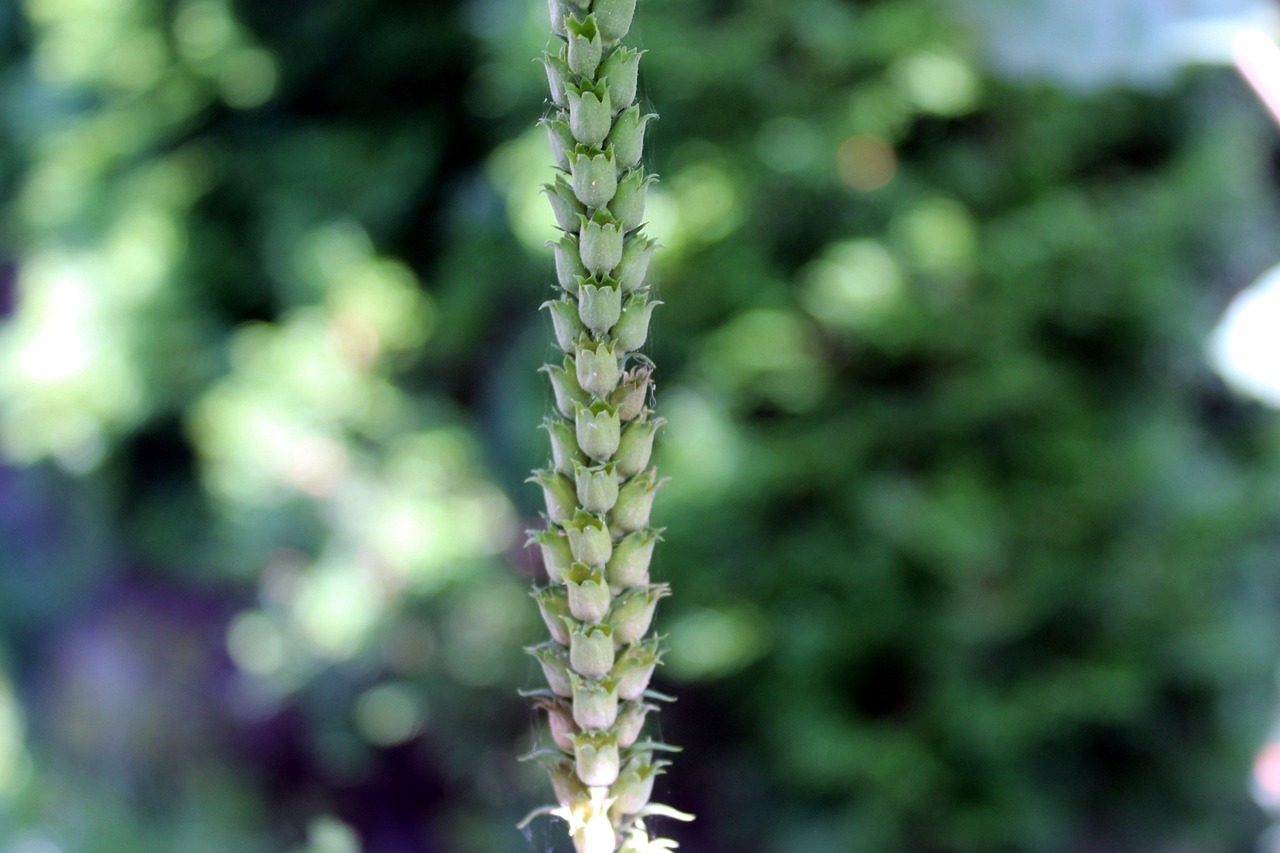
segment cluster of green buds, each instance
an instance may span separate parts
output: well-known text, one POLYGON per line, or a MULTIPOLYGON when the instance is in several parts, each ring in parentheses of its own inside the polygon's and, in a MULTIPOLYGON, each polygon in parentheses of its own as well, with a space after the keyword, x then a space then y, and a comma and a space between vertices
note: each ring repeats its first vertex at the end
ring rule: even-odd
POLYGON ((636 101, 640 52, 620 44, 630 27, 637 0, 547 0, 558 48, 543 55, 555 113, 544 121, 559 172, 545 188, 563 237, 553 245, 559 297, 545 303, 564 362, 545 366, 554 394, 556 413, 544 422, 551 444, 551 467, 533 473, 544 494, 548 527, 530 534, 542 553, 548 583, 532 592, 552 639, 528 650, 540 662, 549 687, 529 692, 548 717, 551 744, 530 754, 547 764, 558 804, 536 811, 564 818, 578 853, 653 853, 676 846, 671 840, 651 838, 644 821, 652 815, 692 818, 650 801, 654 780, 668 763, 654 755, 675 748, 642 737, 646 717, 665 697, 648 686, 662 655, 661 638, 649 634, 657 604, 671 589, 650 581, 650 561, 661 532, 649 526, 654 497, 663 482, 649 463, 656 433, 664 421, 650 410, 653 364, 641 354, 655 306, 645 279, 656 243, 642 233, 647 190, 653 179, 641 164, 645 126, 654 116, 642 113, 636 101))

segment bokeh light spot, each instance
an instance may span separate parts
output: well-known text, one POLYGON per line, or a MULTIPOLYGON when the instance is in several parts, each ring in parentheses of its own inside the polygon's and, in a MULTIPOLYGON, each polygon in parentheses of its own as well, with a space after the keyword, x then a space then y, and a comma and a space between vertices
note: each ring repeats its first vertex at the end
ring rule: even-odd
POLYGON ((907 97, 924 111, 944 116, 958 116, 973 110, 977 105, 979 93, 978 79, 973 70, 957 58, 927 51, 903 60, 896 68, 898 81, 907 97))
POLYGON ((1214 368, 1232 387, 1273 407, 1280 408, 1280 335, 1276 334, 1280 326, 1280 265, 1269 270, 1254 284, 1239 294, 1230 305, 1209 339, 1209 355, 1214 368))
POLYGON ((422 724, 423 712, 420 698, 405 684, 393 682, 372 687, 359 697, 355 709, 355 721, 357 729, 365 740, 376 746, 392 746, 405 742, 418 733, 422 724))
POLYGON ((845 185, 858 192, 870 192, 883 188, 891 182, 897 171, 897 159, 892 147, 881 138, 860 134, 844 139, 837 151, 837 167, 841 178, 845 185))
POLYGON ((730 609, 699 609, 680 615, 670 623, 671 650, 665 660, 672 676, 686 680, 701 680, 723 677, 738 672, 764 655, 772 645, 772 632, 768 621, 753 607, 744 606, 730 609))
POLYGON ((905 294, 905 283, 898 264, 883 243, 869 239, 858 239, 835 244, 829 247, 820 258, 808 266, 803 273, 802 303, 809 313, 826 324, 858 330, 880 320, 900 304, 905 294))
POLYGON ((278 671, 285 662, 285 645, 279 629, 268 616, 260 612, 246 612, 237 616, 230 625, 227 636, 227 648, 232 659, 242 670, 257 675, 270 675, 278 671))

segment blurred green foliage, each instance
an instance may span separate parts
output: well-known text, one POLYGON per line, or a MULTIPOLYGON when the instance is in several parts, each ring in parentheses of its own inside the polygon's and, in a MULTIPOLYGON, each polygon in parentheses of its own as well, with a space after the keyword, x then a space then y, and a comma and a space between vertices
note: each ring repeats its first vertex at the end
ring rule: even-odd
MULTIPOLYGON (((1274 416, 1233 401, 1204 367, 1200 343, 1229 294, 1275 260, 1274 130, 1240 84, 1219 73, 1189 75, 1170 93, 1075 95, 989 80, 977 38, 931 0, 645 1, 634 31, 648 53, 641 90, 662 115, 651 136, 659 309, 651 345, 659 365, 660 465, 673 479, 655 510, 668 531, 655 571, 678 592, 661 617, 673 649, 662 675, 682 695, 661 723, 686 748, 657 798, 699 813, 684 848, 729 853, 1249 850, 1263 819, 1247 802, 1247 760, 1266 732, 1275 659, 1280 436, 1274 416)), ((537 190, 551 170, 540 117, 545 6, 537 2, 33 0, 0 9, 0 181, 13 310, 0 327, 0 445, 11 464, 0 476, 0 611, 9 661, 0 685, 0 845, 28 851, 350 851, 354 826, 367 852, 543 849, 551 839, 510 828, 543 794, 539 772, 514 762, 535 729, 515 690, 536 678, 520 647, 540 634, 525 588, 536 567, 520 546, 538 497, 519 481, 543 451, 535 426, 552 401, 533 370, 551 348, 537 305, 550 290, 552 218, 537 190)))

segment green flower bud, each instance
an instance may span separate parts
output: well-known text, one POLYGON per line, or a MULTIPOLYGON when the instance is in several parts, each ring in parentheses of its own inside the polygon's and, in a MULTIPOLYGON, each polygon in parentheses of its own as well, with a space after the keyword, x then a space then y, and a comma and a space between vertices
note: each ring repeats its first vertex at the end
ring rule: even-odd
POLYGON ((567 353, 573 353, 580 338, 586 334, 587 330, 580 320, 578 308, 572 300, 567 299, 545 301, 540 307, 549 310, 552 318, 553 328, 557 343, 561 350, 567 353))
MULTIPOLYGON (((583 390, 596 397, 603 398, 613 391, 619 380, 621 371, 612 344, 603 341, 592 343, 581 343, 577 351, 575 367, 578 384, 583 390)), ((579 444, 586 452, 587 448, 579 435, 579 444)))
POLYGON ((571 17, 565 23, 567 39, 567 64, 574 73, 589 78, 594 76, 602 58, 603 50, 603 40, 598 30, 594 16, 589 15, 582 21, 571 17))
POLYGON ((553 102, 560 107, 565 107, 567 102, 567 92, 571 73, 566 62, 562 58, 544 52, 541 58, 548 80, 550 92, 553 102))
POLYGON ((625 749, 631 747, 638 739, 642 732, 647 713, 657 709, 657 706, 638 701, 629 701, 624 704, 613 727, 614 731, 618 734, 618 747, 625 749))
POLYGON ((636 168, 629 171, 617 184, 614 196, 609 204, 609 210, 622 226, 624 232, 629 232, 639 227, 643 222, 648 186, 657 180, 654 176, 645 176, 642 169, 636 168))
POLYGON ((601 336, 608 332, 621 318, 621 290, 616 283, 606 278, 606 283, 598 285, 586 282, 595 280, 583 278, 579 280, 578 307, 581 322, 597 336, 601 336))
POLYGON ((620 316, 620 320, 613 331, 614 344, 619 351, 628 352, 639 350, 646 342, 653 309, 664 303, 660 301, 650 301, 639 293, 629 299, 620 316))
POLYGON ((606 513, 616 502, 619 490, 619 477, 614 464, 610 462, 592 466, 578 465, 574 473, 579 504, 590 513, 606 513))
POLYGON ((531 590, 530 594, 538 605, 540 613, 546 626, 554 641, 562 646, 569 646, 570 634, 562 619, 569 615, 568 594, 565 588, 557 584, 548 586, 531 590))
MULTIPOLYGON (((615 642, 619 645, 639 642, 649 630, 658 602, 672 593, 668 584, 658 584, 645 587, 632 588, 622 593, 615 599, 608 615, 615 642)), ((569 602, 572 608, 572 596, 569 602)))
POLYGON ((570 672, 570 678, 573 689, 572 720, 583 729, 606 729, 613 726, 618 716, 619 706, 615 679, 605 678, 597 681, 582 678, 570 672))
POLYGON ((615 799, 610 813, 619 821, 623 816, 637 813, 650 801, 655 778, 663 772, 662 767, 669 766, 669 762, 653 762, 651 753, 644 752, 633 757, 620 772, 619 777, 609 792, 615 799))
POLYGON ((569 161, 568 154, 575 149, 577 144, 567 123, 559 119, 547 118, 540 121, 547 131, 550 145, 557 167, 565 172, 569 171, 569 161))
POLYGON ((615 110, 620 110, 632 104, 635 99, 637 90, 639 60, 645 52, 626 47, 617 47, 604 61, 600 69, 600 77, 604 78, 610 94, 611 104, 615 110))
MULTIPOLYGON (((641 529, 648 524, 654 497, 657 491, 666 481, 657 479, 655 468, 634 476, 620 488, 619 498, 608 518, 611 533, 616 536, 624 533, 641 529)), ((579 431, 579 442, 581 445, 581 431, 579 431)))
POLYGON ((564 575, 565 586, 567 593, 569 611, 575 620, 590 624, 598 623, 609 612, 611 597, 603 570, 580 563, 574 563, 564 575))
POLYGON ((622 432, 618 449, 615 454, 616 471, 619 476, 625 479, 640 473, 648 464, 657 430, 667 422, 664 418, 658 418, 632 421, 622 432))
POLYGON ((610 560, 613 549, 613 543, 603 519, 585 510, 580 509, 565 527, 568 545, 574 561, 597 567, 603 566, 610 560))
POLYGON ((571 832, 575 853, 614 853, 617 849, 617 833, 606 811, 594 811, 571 832))
POLYGON ((554 642, 549 642, 531 647, 526 647, 525 651, 537 659, 542 668, 549 687, 556 695, 567 698, 572 697, 572 687, 569 666, 569 649, 554 642))
POLYGON ((580 218, 579 245, 582 263, 590 273, 598 278, 603 278, 620 265, 624 249, 624 234, 619 223, 615 221, 605 208, 597 211, 589 221, 584 217, 580 218))
POLYGON ((621 40, 626 34, 630 28, 636 5, 636 0, 595 0, 593 9, 601 32, 607 42, 615 42, 621 40))
POLYGON ((659 639, 655 638, 649 642, 630 645, 618 658, 612 671, 613 677, 617 679, 619 698, 628 701, 635 701, 640 699, 650 683, 653 673, 661 658, 659 639))
POLYGON ((562 175, 557 175, 553 183, 543 184, 543 190, 547 195, 558 225, 563 230, 567 232, 576 232, 579 227, 579 217, 585 214, 585 207, 579 202, 572 188, 562 175))
POLYGON ((557 282, 562 289, 570 293, 577 293, 578 279, 587 275, 587 271, 580 258, 578 240, 576 236, 567 234, 557 242, 550 242, 546 244, 554 249, 557 278, 557 282))
POLYGON ((560 0, 548 0, 551 26, 553 32, 560 35, 564 34, 565 15, 560 0))
POLYGON ((631 106, 618 116, 608 136, 609 145, 615 156, 618 169, 627 169, 639 164, 642 156, 645 128, 647 123, 658 116, 654 114, 641 115, 638 106, 631 106))
MULTIPOLYGON (((572 751, 573 747, 572 736, 578 734, 578 728, 574 721, 571 704, 562 700, 543 697, 539 697, 534 700, 534 706, 546 711, 548 716, 549 726, 553 741, 562 749, 572 751)), ((569 676, 572 684, 577 675, 570 671, 569 676)))
POLYGON ((540 549, 544 567, 549 579, 555 584, 563 583, 563 575, 569 568, 574 560, 568 538, 555 529, 548 530, 530 531, 526 546, 536 543, 540 549))
POLYGON ((611 626, 602 624, 585 625, 573 623, 570 630, 569 662, 573 671, 587 678, 601 678, 612 670, 615 660, 615 651, 611 626))
POLYGON ((620 765, 616 734, 610 731, 579 733, 574 739, 575 771, 580 781, 588 787, 597 787, 613 785, 619 775, 620 765))
POLYGON ((562 524, 569 520, 576 508, 576 490, 573 483, 566 477, 553 471, 536 471, 526 482, 535 482, 542 486, 548 518, 556 524, 562 524))
MULTIPOLYGON (((617 449, 620 439, 620 422, 615 411, 607 403, 597 402, 588 407, 578 406, 576 412, 576 432, 579 445, 588 456, 598 461, 607 461, 617 449)), ((628 520, 636 516, 636 509, 630 508, 625 513, 628 520)), ((610 521, 611 532, 616 522, 610 521)))
MULTIPOLYGON (((613 112, 607 87, 585 82, 581 87, 569 84, 565 88, 565 95, 568 103, 569 125, 575 139, 582 145, 597 148, 602 146, 610 131, 613 112)), ((584 198, 584 203, 594 207, 601 205, 588 203, 584 198)))
POLYGON ((617 593, 623 590, 648 584, 650 563, 655 545, 661 539, 659 530, 647 528, 627 534, 613 547, 613 553, 606 566, 606 576, 612 592, 617 593))
POLYGON ((574 428, 570 423, 558 418, 546 418, 541 426, 549 434, 552 451, 553 466, 556 471, 572 478, 577 466, 587 460, 578 447, 574 428))
POLYGON ((626 239, 614 276, 619 282, 624 291, 638 290, 643 284, 648 271, 653 252, 657 246, 657 241, 638 235, 633 235, 626 239))
POLYGON ((576 404, 586 404, 590 398, 577 381, 576 363, 567 357, 562 366, 544 365, 539 371, 547 373, 550 379, 558 411, 567 418, 575 418, 576 404))
POLYGON ((646 365, 624 372, 620 383, 610 396, 609 402, 617 408, 620 419, 624 422, 634 420, 643 413, 652 381, 651 377, 652 369, 646 365))
MULTIPOLYGON (((566 759, 549 765, 548 770, 557 802, 563 807, 572 811, 580 809, 590 803, 591 799, 590 793, 577 776, 572 763, 566 759)), ((571 745, 570 749, 575 748, 571 745)))

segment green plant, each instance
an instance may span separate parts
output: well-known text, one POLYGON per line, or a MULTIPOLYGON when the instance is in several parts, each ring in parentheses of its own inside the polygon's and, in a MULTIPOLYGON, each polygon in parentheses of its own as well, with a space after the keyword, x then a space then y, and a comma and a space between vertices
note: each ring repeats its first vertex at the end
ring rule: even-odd
POLYGON ((551 466, 530 478, 543 489, 549 526, 530 535, 541 550, 549 583, 532 591, 552 639, 528 650, 542 665, 549 687, 530 694, 547 714, 553 745, 532 755, 546 759, 559 805, 536 811, 564 818, 579 853, 661 850, 676 846, 671 840, 650 838, 644 819, 655 814, 692 819, 674 810, 650 802, 654 780, 668 763, 654 755, 675 748, 641 737, 646 715, 657 709, 649 700, 668 698, 647 689, 662 654, 661 637, 648 636, 657 603, 671 593, 668 585, 650 583, 649 564, 661 532, 648 526, 654 497, 663 482, 649 463, 656 431, 665 422, 648 408, 654 365, 637 351, 644 345, 655 306, 645 279, 656 242, 643 234, 646 191, 654 179, 641 164, 645 126, 653 117, 635 104, 640 51, 621 45, 634 15, 636 0, 549 0, 552 29, 562 42, 557 52, 542 55, 556 112, 544 122, 559 171, 545 190, 564 236, 554 246, 559 297, 545 303, 564 362, 544 366, 554 391, 556 411, 543 425, 551 439, 551 466))

